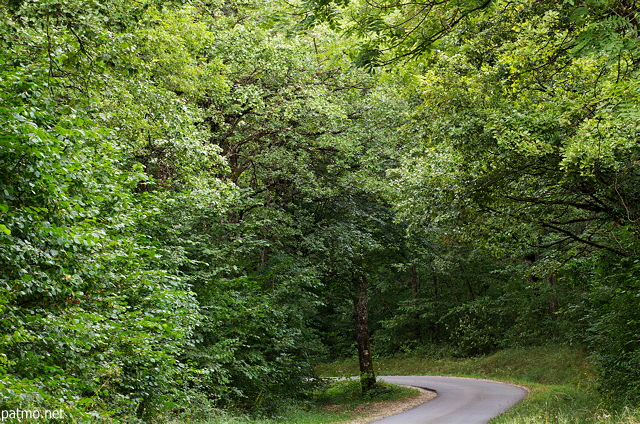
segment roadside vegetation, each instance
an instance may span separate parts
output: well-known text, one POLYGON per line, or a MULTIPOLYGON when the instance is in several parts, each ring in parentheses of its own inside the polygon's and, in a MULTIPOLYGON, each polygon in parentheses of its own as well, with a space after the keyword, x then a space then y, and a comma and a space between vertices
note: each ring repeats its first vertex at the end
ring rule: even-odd
POLYGON ((407 401, 416 396, 419 392, 415 389, 384 383, 377 384, 375 389, 365 394, 362 391, 358 380, 324 380, 314 392, 312 399, 305 403, 293 404, 286 408, 281 409, 278 415, 274 417, 263 417, 236 415, 219 411, 211 411, 198 417, 188 417, 184 415, 168 423, 173 424, 297 424, 321 424, 340 423, 363 417, 370 416, 372 412, 371 408, 373 404, 386 403, 397 401, 407 401))
MULTIPOLYGON (((605 401, 598 391, 596 383, 597 373, 584 350, 565 346, 552 345, 535 347, 507 349, 488 355, 470 358, 458 358, 432 350, 377 359, 378 375, 440 375, 489 379, 521 385, 529 390, 528 396, 519 404, 506 413, 492 420, 490 424, 640 424, 640 409, 623 405, 613 400, 605 401)), ((416 395, 413 390, 383 383, 372 393, 363 395, 357 380, 335 381, 330 380, 315 391, 312 402, 293 404, 282 410, 278 416, 266 418, 228 414, 221 415, 221 411, 210 411, 208 416, 175 419, 171 424, 320 424, 339 423, 367 416, 368 407, 373 402, 388 402, 403 399, 407 400, 416 395)), ((320 375, 327 377, 357 377, 359 370, 357 358, 350 358, 321 365, 317 368, 320 375)))
MULTIPOLYGON (((596 383, 597 373, 584 350, 560 346, 544 346, 508 349, 488 355, 470 358, 457 358, 434 353, 413 354, 380 359, 377 363, 379 375, 441 375, 492 379, 524 386, 529 390, 529 396, 505 414, 492 420, 491 424, 624 424, 636 424, 640 422, 640 409, 628 407, 613 399, 605 400, 598 391, 596 383)), ((357 364, 354 358, 325 364, 318 368, 322 376, 342 376, 357 375, 357 364)))

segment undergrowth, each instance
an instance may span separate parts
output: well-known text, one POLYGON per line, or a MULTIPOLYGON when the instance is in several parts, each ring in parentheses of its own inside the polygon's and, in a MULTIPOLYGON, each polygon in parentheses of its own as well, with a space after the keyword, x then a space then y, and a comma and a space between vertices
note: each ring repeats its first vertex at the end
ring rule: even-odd
POLYGON ((416 389, 407 388, 382 382, 378 382, 375 388, 367 394, 363 394, 358 380, 339 380, 327 379, 321 384, 310 402, 293 404, 279 412, 276 416, 262 417, 251 415, 233 414, 222 411, 213 411, 207 416, 190 417, 185 413, 168 424, 324 424, 345 422, 358 416, 367 406, 374 402, 390 402, 415 396, 419 393, 416 389))

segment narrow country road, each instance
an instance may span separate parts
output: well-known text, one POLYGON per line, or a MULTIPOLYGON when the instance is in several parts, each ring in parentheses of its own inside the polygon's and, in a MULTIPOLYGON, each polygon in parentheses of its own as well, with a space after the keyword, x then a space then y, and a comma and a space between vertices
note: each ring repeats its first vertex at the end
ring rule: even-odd
POLYGON ((437 392, 436 398, 405 412, 376 421, 375 424, 486 424, 490 419, 499 415, 521 401, 527 394, 526 390, 518 386, 486 380, 450 377, 416 376, 385 376, 379 378, 390 383, 424 388, 437 392))

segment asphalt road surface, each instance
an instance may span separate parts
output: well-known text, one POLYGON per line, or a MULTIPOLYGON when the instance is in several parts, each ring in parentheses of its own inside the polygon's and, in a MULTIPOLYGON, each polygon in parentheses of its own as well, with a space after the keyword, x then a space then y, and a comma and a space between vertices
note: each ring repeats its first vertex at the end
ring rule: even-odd
POLYGON ((376 424, 485 424, 491 419, 506 411, 519 402, 527 395, 527 391, 520 387, 508 384, 485 380, 449 377, 417 376, 387 376, 379 378, 390 383, 423 388, 437 392, 437 397, 412 409, 396 415, 375 421, 376 424))

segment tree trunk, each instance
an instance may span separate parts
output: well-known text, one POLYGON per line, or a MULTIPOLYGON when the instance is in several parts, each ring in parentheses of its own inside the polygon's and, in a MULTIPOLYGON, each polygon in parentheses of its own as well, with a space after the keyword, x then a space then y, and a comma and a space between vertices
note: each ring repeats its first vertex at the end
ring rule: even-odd
POLYGON ((555 270, 549 278, 550 289, 549 298, 549 308, 552 318, 556 318, 559 311, 560 310, 558 297, 557 292, 558 278, 557 273, 555 270))
POLYGON ((355 283, 356 295, 354 302, 354 315, 356 331, 356 337, 360 371, 360 377, 363 394, 369 391, 375 386, 376 382, 370 346, 369 325, 368 309, 367 302, 368 286, 366 276, 363 274, 355 283))
MULTIPOLYGON (((418 300, 419 282, 419 278, 416 264, 412 264, 411 269, 411 297, 413 302, 414 308, 418 300)), ((420 315, 417 311, 413 317, 414 323, 415 340, 422 341, 422 337, 421 320, 420 315)))

